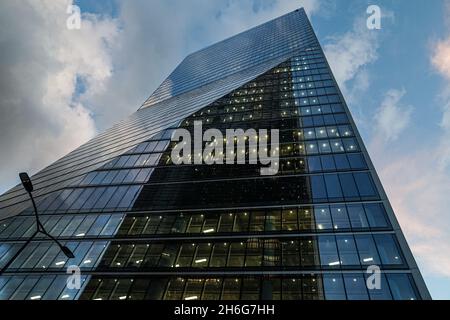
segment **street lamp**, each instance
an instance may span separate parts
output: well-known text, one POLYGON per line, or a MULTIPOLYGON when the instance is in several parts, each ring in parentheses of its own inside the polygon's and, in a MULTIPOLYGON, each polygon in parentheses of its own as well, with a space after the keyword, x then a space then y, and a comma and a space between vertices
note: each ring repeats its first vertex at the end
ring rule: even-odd
POLYGON ((63 246, 60 242, 46 231, 44 227, 39 218, 37 208, 34 199, 32 195, 33 187, 31 180, 27 173, 23 172, 18 174, 24 188, 28 193, 32 202, 34 210, 36 222, 36 231, 31 236, 25 243, 5 265, 0 272, 1 276, 8 267, 9 267, 25 248, 33 239, 36 235, 40 233, 46 236, 59 246, 60 250, 66 255, 66 257, 70 259, 75 257, 73 253, 67 246, 63 246))

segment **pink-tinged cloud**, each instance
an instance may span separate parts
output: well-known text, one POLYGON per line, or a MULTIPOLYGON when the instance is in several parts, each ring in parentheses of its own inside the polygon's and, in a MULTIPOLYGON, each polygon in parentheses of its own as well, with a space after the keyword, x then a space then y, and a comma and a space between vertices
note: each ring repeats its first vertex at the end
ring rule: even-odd
POLYGON ((441 41, 437 42, 435 46, 431 60, 434 67, 437 71, 445 77, 450 80, 450 36, 448 39, 441 41))
POLYGON ((430 275, 438 275, 450 277, 450 256, 446 253, 450 253, 450 219, 446 208, 450 208, 450 174, 439 165, 440 157, 438 145, 411 151, 406 151, 401 155, 393 150, 389 150, 390 146, 377 145, 376 155, 373 160, 379 169, 379 174, 400 224, 419 265, 424 273, 430 275))

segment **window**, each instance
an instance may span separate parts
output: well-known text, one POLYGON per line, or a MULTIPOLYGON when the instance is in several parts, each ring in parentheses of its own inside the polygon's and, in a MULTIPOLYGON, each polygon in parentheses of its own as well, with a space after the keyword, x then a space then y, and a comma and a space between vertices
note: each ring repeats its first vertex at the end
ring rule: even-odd
POLYGON ((331 219, 329 208, 328 206, 315 206, 314 209, 315 219, 316 223, 316 227, 318 231, 325 230, 329 230, 333 228, 332 224, 331 219))
POLYGON ((184 233, 186 229, 188 222, 190 218, 189 215, 182 213, 181 213, 177 216, 171 231, 173 233, 184 233))
POLYGON ((247 212, 240 212, 236 214, 236 219, 235 224, 233 230, 235 232, 246 232, 248 231, 249 223, 249 213, 247 212))
POLYGON ((128 190, 129 187, 127 186, 121 186, 119 187, 118 187, 113 195, 105 206, 106 208, 115 209, 118 205, 122 198, 128 190))
POLYGON ((370 199, 377 198, 378 194, 369 173, 365 172, 360 172, 358 173, 354 173, 355 182, 356 182, 361 198, 366 199, 370 199))
POLYGON ((235 242, 237 243, 232 243, 230 247, 230 252, 228 264, 229 267, 241 267, 244 265, 245 251, 245 243, 241 242, 235 242))
POLYGON ((179 244, 173 243, 166 243, 164 247, 164 249, 161 254, 161 257, 158 264, 161 267, 174 267, 174 263, 179 249, 179 244))
POLYGON ((380 257, 382 263, 388 265, 399 265, 403 264, 402 258, 400 252, 393 235, 389 234, 378 234, 373 236, 379 253, 380 257))
POLYGON ((185 284, 185 280, 182 278, 176 278, 170 280, 164 297, 165 300, 181 300, 184 289, 185 284))
POLYGON ((251 215, 250 224, 250 231, 257 232, 264 231, 265 220, 265 216, 264 212, 258 211, 253 211, 251 215))
POLYGON ((207 267, 209 263, 210 256, 212 245, 211 247, 211 243, 200 243, 197 247, 197 249, 195 257, 192 264, 193 267, 207 267))
POLYGON ((203 300, 216 300, 220 299, 221 290, 222 286, 222 282, 221 279, 206 279, 205 281, 203 294, 202 299, 203 300))
POLYGON ((122 220, 122 217, 124 217, 120 214, 115 214, 111 216, 103 230, 101 231, 100 235, 103 236, 110 236, 115 234, 115 231, 122 220))
POLYGON ((224 282, 223 286, 222 299, 225 300, 239 300, 240 296, 240 289, 242 280, 238 278, 234 279, 230 278, 231 279, 225 279, 224 282))
POLYGON ((166 234, 170 233, 171 230, 175 220, 175 216, 170 214, 165 214, 161 216, 160 223, 158 227, 157 234, 166 234))
POLYGON ((99 236, 101 232, 106 225, 110 217, 110 215, 101 215, 99 216, 98 216, 95 222, 91 227, 87 233, 88 236, 99 236))
POLYGON ((118 279, 109 299, 112 300, 124 300, 129 298, 128 296, 128 292, 133 282, 131 279, 118 279))
POLYGON ((195 249, 196 245, 193 243, 184 243, 181 247, 181 248, 175 267, 190 267, 192 262, 195 249))
POLYGON ((323 277, 323 284, 325 296, 326 301, 327 300, 345 300, 346 298, 343 281, 342 280, 342 276, 339 274, 324 274, 323 277))
POLYGON ((319 156, 314 156, 312 157, 308 157, 308 166, 309 172, 313 173, 314 172, 318 172, 322 171, 322 168, 320 158, 319 156))
POLYGON ((324 174, 325 183, 327 191, 329 201, 338 201, 343 200, 341 187, 338 178, 338 176, 334 174, 326 174, 325 176, 324 174))
POLYGON ((108 202, 111 197, 113 196, 117 189, 117 187, 109 187, 108 189, 107 187, 105 191, 93 207, 96 209, 103 209, 108 202))
POLYGON ((361 261, 360 261, 362 265, 375 265, 380 263, 380 260, 373 240, 371 235, 355 235, 355 240, 357 245, 360 258, 361 261))
POLYGON ((188 233, 200 233, 203 225, 204 219, 204 215, 202 214, 195 214, 191 216, 191 220, 187 230, 188 233))
POLYGON ((251 278, 244 278, 242 282, 242 294, 241 299, 244 300, 258 300, 260 295, 260 281, 259 279, 251 278))
POLYGON ((339 174, 339 178, 341 183, 343 194, 344 197, 346 201, 350 201, 359 200, 359 196, 357 188, 352 174, 350 173, 345 173, 343 174, 339 174))
POLYGON ((301 300, 302 298, 302 283, 301 278, 288 278, 282 280, 282 299, 285 300, 301 300))
POLYGON ((297 240, 289 240, 291 241, 286 241, 282 242, 282 253, 283 251, 282 258, 283 256, 282 266, 291 266, 295 267, 300 265, 300 259, 299 244, 297 240))
POLYGON ((333 157, 335 161, 337 170, 346 170, 350 169, 350 165, 348 161, 347 156, 344 154, 339 154, 337 155, 333 155, 333 157))
MULTIPOLYGON (((129 299, 132 300, 143 300, 145 297, 148 288, 150 283, 150 279, 135 279, 135 281, 133 281, 133 284, 130 290, 130 294, 129 299)), ((152 293, 154 288, 152 286, 152 293)))
POLYGON ((202 279, 187 279, 185 290, 183 296, 183 300, 196 300, 200 299, 202 291, 204 280, 202 279))
POLYGON ((133 235, 137 235, 141 233, 141 228, 143 228, 142 234, 148 235, 152 234, 156 234, 159 225, 162 219, 162 216, 151 215, 147 217, 146 216, 146 220, 141 220, 135 221, 135 222, 128 233, 128 234, 133 235))
POLYGON ((272 211, 268 211, 266 215, 265 226, 265 230, 268 231, 274 231, 281 230, 281 214, 279 210, 270 210, 272 211))
POLYGON ((218 229, 219 232, 232 232, 234 223, 234 216, 236 216, 232 213, 222 213, 220 217, 220 221, 218 229))
POLYGON ((322 166, 323 171, 335 171, 336 169, 335 163, 332 155, 324 155, 326 156, 321 156, 321 160, 322 166))
POLYGON ((339 267, 341 263, 338 256, 336 244, 334 236, 319 236, 319 249, 321 264, 323 266, 334 268, 339 267))
POLYGON ((347 209, 352 229, 356 230, 360 229, 364 229, 369 227, 364 210, 363 206, 360 204, 350 204, 352 205, 347 205, 347 209))
POLYGON ((277 278, 274 278, 270 279, 263 279, 262 282, 262 286, 261 299, 264 300, 280 300, 281 298, 281 279, 277 278))
POLYGON ((206 233, 217 232, 217 227, 219 219, 219 215, 214 213, 206 213, 205 215, 205 219, 202 231, 202 233, 206 233))
POLYGON ((263 262, 264 266, 279 266, 281 262, 281 242, 277 239, 266 239, 268 240, 264 240, 264 251, 263 262))
POLYGON ((358 170, 367 169, 367 165, 362 154, 360 153, 350 153, 347 155, 350 165, 351 169, 358 170))
POLYGON ((343 205, 332 205, 330 208, 331 213, 333 222, 333 229, 337 230, 341 230, 350 229, 350 223, 348 218, 347 211, 346 207, 343 205))
POLYGON ((344 274, 343 276, 348 300, 368 300, 369 298, 367 291, 366 286, 365 280, 362 274, 344 274))
POLYGON ((142 186, 130 186, 128 190, 123 197, 118 206, 118 208, 127 208, 133 205, 136 194, 139 194, 140 189, 141 191, 142 186))
POLYGON ((211 267, 225 267, 226 265, 227 260, 228 256, 229 244, 227 243, 216 243, 214 246, 211 259, 210 266, 211 267))
MULTIPOLYGON (((375 287, 372 289, 368 288, 368 292, 371 300, 392 300, 392 295, 391 295, 389 287, 385 274, 381 273, 380 274, 380 285, 379 289, 375 288, 375 287)), ((364 273, 366 280, 373 274, 370 274, 364 273)), ((369 283, 375 285, 375 282, 369 280, 369 283)))
POLYGON ((314 201, 321 202, 323 202, 327 200, 327 196, 325 186, 324 180, 322 175, 318 175, 316 176, 312 176, 310 177, 311 183, 312 194, 314 201))
POLYGON ((313 210, 311 207, 304 207, 298 209, 298 216, 299 230, 315 230, 315 224, 313 210))
POLYGON ((297 219, 297 210, 298 209, 295 208, 291 209, 287 209, 282 211, 282 229, 285 231, 289 231, 298 230, 297 219))
POLYGON ((336 236, 336 240, 339 252, 340 257, 340 261, 343 266, 360 266, 359 258, 356 246, 354 241, 353 236, 343 235, 336 236))
POLYGON ((379 203, 372 203, 368 204, 364 204, 364 206, 368 222, 371 228, 386 228, 390 226, 387 219, 383 204, 379 203))
POLYGON ((418 296, 409 276, 406 274, 386 274, 388 281, 394 300, 417 300, 418 296))
POLYGON ((145 244, 139 244, 135 245, 130 258, 127 264, 127 267, 132 267, 137 268, 141 266, 148 248, 149 247, 145 244))

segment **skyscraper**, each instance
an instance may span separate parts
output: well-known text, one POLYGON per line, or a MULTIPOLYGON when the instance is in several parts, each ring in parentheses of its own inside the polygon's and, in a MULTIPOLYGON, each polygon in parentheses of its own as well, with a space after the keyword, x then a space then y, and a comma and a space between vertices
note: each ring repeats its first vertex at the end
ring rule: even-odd
MULTIPOLYGON (((346 104, 304 10, 300 9, 189 55, 180 64, 134 114, 33 176, 38 209, 43 223, 49 233, 61 241, 74 252, 75 258, 68 259, 55 244, 42 237, 32 241, 0 277, 0 299, 188 299, 430 299, 429 294, 346 104), (194 121, 201 121, 204 130, 214 128, 224 133, 227 128, 279 130, 279 145, 271 144, 268 152, 279 151, 278 172, 274 175, 260 175, 261 164, 206 164, 202 155, 202 164, 175 164, 171 152, 178 142, 171 140, 175 131, 181 127, 192 133, 194 121), (67 286, 68 266, 80 272, 80 289, 67 286), (373 288, 367 285, 372 275, 368 270, 380 269, 379 287, 373 288)), ((35 229, 34 213, 26 194, 19 185, 0 197, 0 268, 6 264, 35 229)), ((244 153, 248 158, 254 150, 249 146, 244 153)))

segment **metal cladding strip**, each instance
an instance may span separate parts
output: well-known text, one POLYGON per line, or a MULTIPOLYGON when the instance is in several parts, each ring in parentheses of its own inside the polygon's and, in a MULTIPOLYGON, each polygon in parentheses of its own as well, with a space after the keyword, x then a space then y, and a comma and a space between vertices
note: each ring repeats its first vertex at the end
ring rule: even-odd
MULTIPOLYGON (((93 164, 82 167, 75 165, 72 170, 65 171, 51 178, 43 172, 50 172, 69 155, 73 156, 79 150, 83 149, 95 139, 97 145, 103 141, 95 138, 49 166, 32 177, 35 188, 34 196, 38 200, 42 200, 51 193, 66 187, 82 176, 100 167, 107 162, 150 138, 161 131, 179 123, 186 117, 211 103, 285 61, 296 54, 297 50, 287 54, 233 74, 191 91, 155 104, 148 108, 139 109, 122 124, 126 125, 127 122, 136 122, 131 128, 141 127, 136 134, 137 138, 131 143, 126 144, 127 140, 121 139, 115 140, 105 148, 93 148, 91 154, 94 155, 90 159, 99 161, 93 164), (112 152, 105 157, 104 152, 109 149, 118 149, 119 151, 112 152), (119 147, 125 143, 125 147, 119 147)), ((18 214, 30 206, 26 192, 18 185, 0 197, 0 219, 7 218, 18 214)), ((102 139, 110 139, 109 134, 116 129, 116 125, 102 134, 102 139)), ((127 139, 131 137, 125 135, 127 139)))

